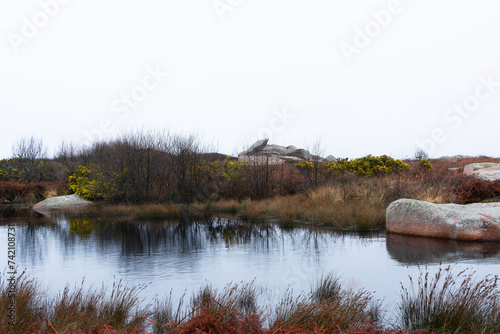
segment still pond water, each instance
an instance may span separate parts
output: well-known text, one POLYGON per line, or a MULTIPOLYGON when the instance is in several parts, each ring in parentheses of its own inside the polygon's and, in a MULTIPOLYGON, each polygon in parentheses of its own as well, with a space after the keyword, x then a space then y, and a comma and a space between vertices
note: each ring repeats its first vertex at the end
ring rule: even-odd
POLYGON ((399 300, 400 282, 409 287, 408 274, 417 275, 419 264, 434 273, 440 265, 455 264, 455 271, 472 267, 480 279, 488 274, 500 274, 500 243, 470 243, 406 237, 381 233, 359 234, 340 233, 325 227, 298 226, 285 228, 273 223, 254 224, 235 219, 216 217, 199 218, 189 221, 132 221, 116 218, 66 217, 62 215, 46 218, 31 213, 29 217, 0 220, 0 243, 2 247, 0 265, 3 271, 7 264, 6 246, 8 225, 16 227, 16 262, 21 270, 25 269, 30 276, 38 278, 54 295, 68 285, 79 285, 84 277, 87 284, 100 288, 102 284, 109 286, 120 279, 130 286, 146 283, 147 287, 141 297, 151 300, 157 295, 161 297, 169 294, 171 290, 178 297, 185 292, 188 296, 208 282, 215 287, 221 288, 230 283, 254 281, 265 289, 269 303, 274 303, 291 287, 294 292, 309 291, 312 284, 324 273, 335 272, 345 281, 370 291, 390 309, 399 300))

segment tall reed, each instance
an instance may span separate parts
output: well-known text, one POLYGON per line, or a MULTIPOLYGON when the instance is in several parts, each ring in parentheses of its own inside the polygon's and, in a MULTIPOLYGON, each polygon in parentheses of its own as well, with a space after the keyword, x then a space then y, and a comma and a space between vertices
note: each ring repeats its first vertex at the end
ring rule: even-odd
MULTIPOLYGON (((35 332, 48 330, 52 327, 62 332, 84 332, 96 328, 109 326, 115 330, 130 333, 140 333, 145 327, 145 319, 152 314, 148 307, 140 307, 139 294, 144 290, 145 286, 126 287, 122 281, 115 282, 109 292, 103 287, 99 290, 85 287, 84 282, 78 287, 72 289, 68 286, 64 288, 62 292, 56 296, 51 298, 46 296, 46 291, 36 279, 30 278, 23 272, 18 278, 15 287, 15 309, 16 321, 14 326, 9 325, 6 311, 0 314, 0 327, 15 333, 24 333, 30 330, 35 332)), ((8 297, 9 282, 3 274, 0 278, 0 309, 6 310, 12 299, 8 297)))
POLYGON ((8 324, 11 320, 15 321, 15 328, 17 332, 22 333, 28 330, 30 326, 40 319, 44 317, 49 307, 45 302, 43 298, 46 289, 41 288, 39 282, 34 278, 29 278, 25 272, 21 273, 13 282, 13 286, 10 286, 7 275, 4 271, 0 277, 0 324, 5 328, 14 328, 8 324), (6 311, 12 306, 11 301, 15 302, 14 310, 12 316, 15 318, 10 318, 10 312, 6 311), (15 298, 10 297, 14 290, 15 298))
POLYGON ((427 272, 420 271, 416 284, 410 276, 411 287, 409 289, 402 286, 402 298, 399 305, 401 324, 404 328, 412 329, 424 329, 438 333, 500 333, 500 291, 498 287, 499 277, 490 275, 478 281, 475 278, 475 273, 467 269, 455 275, 451 270, 452 266, 444 268, 440 267, 438 271, 433 277, 427 272))

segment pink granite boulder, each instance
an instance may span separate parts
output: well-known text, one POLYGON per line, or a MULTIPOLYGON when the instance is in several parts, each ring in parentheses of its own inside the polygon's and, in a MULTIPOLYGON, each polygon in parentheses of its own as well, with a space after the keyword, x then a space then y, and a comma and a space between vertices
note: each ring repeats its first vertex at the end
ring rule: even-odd
POLYGON ((465 205, 451 204, 436 204, 423 201, 408 199, 402 199, 392 202, 387 209, 386 216, 386 220, 387 232, 408 235, 458 240, 481 241, 500 241, 500 203, 478 203, 465 205))
POLYGON ((93 205, 90 201, 79 197, 79 196, 75 194, 73 195, 61 196, 49 198, 34 205, 33 210, 40 212, 47 212, 53 210, 72 210, 77 211, 84 210, 93 205))
POLYGON ((470 164, 464 167, 464 175, 471 175, 479 179, 491 181, 500 180, 500 163, 473 163, 475 164, 470 164))

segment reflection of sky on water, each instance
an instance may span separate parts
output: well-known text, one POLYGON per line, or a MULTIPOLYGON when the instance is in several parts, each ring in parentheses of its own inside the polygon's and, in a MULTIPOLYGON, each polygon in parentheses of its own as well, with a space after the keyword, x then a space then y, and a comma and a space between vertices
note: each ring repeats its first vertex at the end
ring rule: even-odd
MULTIPOLYGON (((16 262, 43 283, 50 285, 51 291, 59 291, 67 284, 80 284, 84 276, 86 282, 98 287, 103 283, 109 287, 114 280, 122 279, 129 285, 150 283, 143 296, 147 298, 165 295, 173 288, 175 296, 179 296, 186 290, 189 296, 207 281, 219 288, 230 282, 252 281, 265 286, 272 301, 289 286, 297 292, 309 289, 311 284, 323 273, 334 271, 348 281, 375 293, 376 297, 385 300, 385 305, 399 300, 400 282, 408 285, 408 274, 418 272, 417 264, 428 265, 431 271, 437 270, 440 261, 446 264, 458 263, 457 270, 472 266, 480 276, 500 273, 500 243, 474 244, 377 234, 365 235, 340 234, 326 228, 310 227, 300 227, 285 230, 274 224, 251 224, 233 220, 214 218, 187 224, 175 222, 129 222, 116 219, 92 218, 59 218, 51 223, 17 223, 17 245, 16 262)), ((0 226, 0 240, 7 240, 7 226, 0 226)), ((0 266, 5 269, 7 258, 3 255, 0 259, 0 266)))

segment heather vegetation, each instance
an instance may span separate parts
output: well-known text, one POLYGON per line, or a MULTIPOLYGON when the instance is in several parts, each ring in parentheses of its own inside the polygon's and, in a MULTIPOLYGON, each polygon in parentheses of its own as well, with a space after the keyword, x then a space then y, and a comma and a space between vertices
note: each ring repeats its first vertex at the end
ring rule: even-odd
MULTIPOLYGON (((453 276, 450 267, 440 269, 432 278, 428 272, 421 272, 415 283, 410 276, 410 289, 402 283, 400 304, 395 315, 397 324, 388 327, 381 324, 383 305, 373 299, 373 295, 365 290, 347 285, 335 275, 329 274, 322 277, 311 287, 311 291, 297 295, 288 290, 277 305, 259 305, 258 300, 262 289, 253 282, 236 284, 230 284, 221 290, 205 285, 186 302, 186 295, 174 301, 172 295, 149 302, 141 299, 140 294, 146 286, 128 287, 117 281, 110 290, 87 288, 84 283, 73 288, 67 287, 55 297, 47 297, 41 283, 22 274, 16 283, 16 308, 18 319, 15 327, 9 326, 5 311, 0 314, 0 333, 233 333, 486 333, 499 333, 500 293, 497 276, 488 276, 478 281, 473 272, 465 271, 453 276)), ((9 306, 8 283, 4 276, 0 276, 0 308, 4 310, 9 306)))

